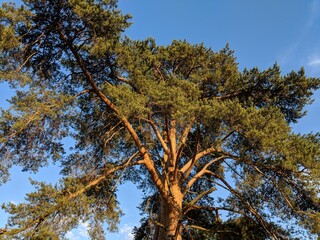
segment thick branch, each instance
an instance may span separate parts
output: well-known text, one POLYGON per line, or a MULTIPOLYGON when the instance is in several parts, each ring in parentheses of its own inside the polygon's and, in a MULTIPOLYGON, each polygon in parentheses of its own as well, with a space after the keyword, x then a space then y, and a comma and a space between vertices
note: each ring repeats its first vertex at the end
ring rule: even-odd
POLYGON ((195 153, 192 159, 186 164, 185 165, 184 167, 180 168, 183 170, 180 172, 184 173, 183 180, 187 179, 188 178, 195 163, 197 154, 199 149, 200 133, 198 128, 196 136, 195 149, 194 151, 195 153), (189 165, 187 164, 190 163, 189 165), (184 169, 185 166, 185 170, 184 169))
POLYGON ((135 153, 123 164, 116 166, 110 169, 103 175, 91 181, 83 188, 74 193, 72 193, 69 195, 69 199, 75 198, 85 192, 92 187, 98 184, 104 180, 110 175, 115 172, 121 169, 124 169, 131 165, 138 165, 143 163, 143 161, 139 161, 132 163, 131 162, 138 154, 139 153, 135 153))
POLYGON ((188 211, 188 209, 192 207, 195 203, 205 196, 211 193, 217 189, 214 187, 212 188, 211 188, 201 193, 192 200, 191 202, 187 203, 188 207, 186 211, 188 211))
POLYGON ((185 227, 191 228, 198 229, 202 231, 212 231, 212 230, 204 228, 205 227, 201 227, 196 225, 188 225, 185 227))
MULTIPOLYGON (((177 158, 176 156, 178 162, 179 158, 180 159, 182 152, 183 149, 187 140, 188 135, 191 129, 194 122, 195 118, 192 118, 190 122, 184 130, 184 131, 180 140, 180 143, 178 147, 177 158)), ((177 178, 178 174, 177 176, 178 168, 178 164, 175 165, 174 174, 175 178, 177 178)))
POLYGON ((185 195, 187 192, 196 181, 204 175, 207 171, 208 167, 217 162, 221 160, 226 158, 227 157, 223 155, 223 156, 218 157, 212 160, 205 165, 197 174, 193 176, 189 182, 187 184, 184 190, 183 194, 185 195))
POLYGON ((176 161, 177 161, 176 156, 177 158, 176 152, 177 154, 176 137, 176 120, 171 120, 169 123, 169 130, 168 134, 170 146, 171 154, 171 161, 172 167, 175 167, 176 161))
POLYGON ((179 170, 183 173, 189 172, 189 168, 190 170, 198 160, 205 156, 210 154, 214 152, 221 152, 217 150, 219 149, 213 148, 215 147, 210 147, 196 154, 193 159, 191 159, 179 170))
MULTIPOLYGON (((179 148, 178 152, 181 152, 186 142, 188 135, 189 134, 193 124, 195 120, 195 118, 192 118, 190 122, 186 127, 183 132, 182 136, 180 140, 180 145, 179 143, 178 150, 179 148)), ((179 158, 179 155, 178 156, 179 158)))
POLYGON ((215 211, 219 210, 226 211, 238 214, 245 216, 247 215, 242 211, 230 208, 224 207, 218 207, 206 206, 202 206, 194 204, 194 205, 191 206, 187 208, 184 212, 185 215, 188 211, 189 211, 193 209, 200 209, 210 211, 215 211))
POLYGON ((233 233, 237 235, 241 235, 239 233, 231 230, 217 230, 207 229, 203 227, 196 225, 186 225, 186 227, 197 229, 204 231, 210 232, 210 231, 218 233, 233 233))
POLYGON ((150 174, 156 186, 160 192, 164 197, 167 197, 167 192, 165 191, 160 179, 160 175, 154 163, 150 157, 148 152, 141 142, 138 135, 126 117, 122 116, 118 109, 116 107, 99 89, 94 80, 92 76, 85 66, 85 64, 73 45, 69 40, 64 34, 62 30, 61 24, 58 24, 57 29, 60 37, 67 45, 70 50, 74 56, 79 66, 86 78, 89 84, 91 85, 92 89, 97 95, 119 118, 123 123, 125 127, 130 134, 140 152, 144 159, 144 163, 150 174))
POLYGON ((162 136, 161 135, 161 134, 153 120, 152 120, 150 116, 149 117, 148 119, 143 119, 145 120, 149 123, 157 137, 159 141, 160 142, 163 149, 167 154, 168 155, 170 154, 170 150, 164 140, 162 136))

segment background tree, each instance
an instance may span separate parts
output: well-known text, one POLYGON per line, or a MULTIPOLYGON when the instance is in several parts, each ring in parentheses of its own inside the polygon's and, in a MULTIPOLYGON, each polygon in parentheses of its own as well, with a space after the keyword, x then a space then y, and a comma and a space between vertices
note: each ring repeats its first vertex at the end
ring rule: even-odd
POLYGON ((256 68, 240 72, 232 52, 227 46, 217 53, 201 44, 191 45, 185 41, 173 41, 169 46, 157 46, 154 40, 133 41, 121 35, 129 25, 129 16, 120 13, 114 0, 93 1, 89 0, 26 0, 20 9, 5 3, 1 9, 0 79, 18 89, 8 110, 2 110, 0 121, 0 135, 1 179, 5 182, 8 176, 8 169, 14 165, 22 166, 24 170, 35 172, 50 161, 61 163, 61 181, 55 185, 35 181, 36 191, 27 195, 27 202, 22 204, 8 204, 2 207, 10 214, 6 231, 1 231, 3 238, 61 238, 81 221, 90 221, 90 234, 93 239, 104 239, 103 223, 107 223, 108 230, 114 230, 121 214, 115 192, 120 181, 133 181, 144 191, 146 216, 142 227, 136 230, 136 236, 158 239, 204 238, 229 239, 275 238, 281 239, 293 236, 294 232, 275 222, 276 217, 285 221, 290 218, 311 234, 320 234, 319 171, 319 134, 300 135, 292 133, 289 124, 304 116, 303 107, 311 102, 312 91, 319 88, 319 79, 306 77, 303 70, 282 76, 277 64, 263 72, 256 68), (74 147, 69 150, 64 149, 64 140, 73 141, 74 147), (229 193, 226 197, 218 196, 221 189, 229 193), (253 235, 253 227, 259 234, 253 235))

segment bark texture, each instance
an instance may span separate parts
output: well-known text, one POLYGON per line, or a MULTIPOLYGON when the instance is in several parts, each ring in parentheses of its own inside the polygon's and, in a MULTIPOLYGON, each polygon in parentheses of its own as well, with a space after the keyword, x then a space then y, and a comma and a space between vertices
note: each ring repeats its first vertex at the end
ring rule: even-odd
POLYGON ((158 219, 158 221, 153 238, 155 240, 181 240, 182 238, 181 233, 182 235, 182 228, 181 224, 182 216, 182 201, 183 197, 180 186, 176 183, 169 188, 170 196, 166 198, 161 197, 160 205, 160 209, 158 219))

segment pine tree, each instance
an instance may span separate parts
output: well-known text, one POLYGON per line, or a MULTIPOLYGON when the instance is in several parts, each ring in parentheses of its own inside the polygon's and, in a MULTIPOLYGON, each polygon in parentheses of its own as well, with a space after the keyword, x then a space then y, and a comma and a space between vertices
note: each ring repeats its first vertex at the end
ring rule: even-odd
POLYGON ((113 232, 122 213, 115 198, 118 181, 132 181, 144 191, 146 213, 141 228, 135 230, 137 239, 187 239, 197 235, 201 239, 281 239, 293 237, 295 232, 276 223, 275 218, 285 221, 289 218, 310 234, 320 234, 320 211, 319 191, 320 169, 320 139, 318 134, 293 134, 289 124, 298 121, 304 114, 304 105, 310 104, 313 91, 320 87, 320 79, 306 77, 303 69, 283 76, 277 64, 264 71, 255 68, 240 72, 232 50, 227 46, 217 53, 201 44, 192 45, 185 41, 173 41, 169 46, 158 46, 153 38, 135 42, 122 34, 130 24, 130 16, 124 15, 117 8, 117 0, 25 0, 22 8, 6 3, 0 9, 0 82, 5 81, 18 90, 10 101, 11 107, 0 114, 0 177, 3 183, 8 179, 8 169, 12 166, 21 166, 24 170, 34 172, 51 162, 61 164, 61 180, 55 185, 33 181, 37 191, 28 194, 24 204, 7 204, 2 207, 11 215, 5 228, 0 231, 2 238, 41 239, 59 239, 84 220, 90 222, 90 236, 94 239, 104 239, 104 223, 113 232), (67 139, 75 144, 72 149, 65 149, 63 142, 67 139), (224 198, 219 196, 219 188, 230 193, 224 198))

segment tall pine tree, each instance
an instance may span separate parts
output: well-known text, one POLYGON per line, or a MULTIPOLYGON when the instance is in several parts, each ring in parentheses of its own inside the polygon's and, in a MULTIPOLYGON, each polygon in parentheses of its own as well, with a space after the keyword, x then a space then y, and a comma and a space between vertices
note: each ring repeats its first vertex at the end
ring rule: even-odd
POLYGON ((135 230, 137 239, 242 239, 283 239, 293 237, 295 232, 274 221, 291 219, 310 234, 320 234, 319 169, 320 138, 318 134, 299 135, 292 132, 289 125, 304 115, 303 107, 311 102, 312 92, 320 87, 320 79, 306 77, 303 70, 282 76, 277 64, 264 71, 255 68, 240 72, 232 51, 227 46, 217 53, 201 44, 193 46, 185 41, 173 41, 169 46, 157 46, 154 40, 134 41, 121 35, 130 24, 130 16, 124 15, 117 9, 117 0, 25 0, 23 6, 18 8, 11 4, 4 4, 0 11, 0 82, 6 81, 13 88, 17 88, 16 95, 10 100, 11 108, 0 113, 0 177, 3 183, 8 179, 8 169, 12 166, 21 166, 24 170, 34 172, 51 161, 61 164, 61 180, 55 185, 32 181, 37 191, 27 194, 26 203, 18 204, 10 203, 2 207, 10 214, 7 226, 0 231, 1 239, 60 239, 82 221, 89 221, 91 239, 104 239, 104 223, 110 231, 115 230, 121 214, 116 197, 118 181, 132 181, 145 192, 144 206, 145 216, 140 227, 135 230), (64 149, 65 138, 74 143, 72 150, 64 149), (227 197, 219 196, 219 188, 229 192, 227 197))

